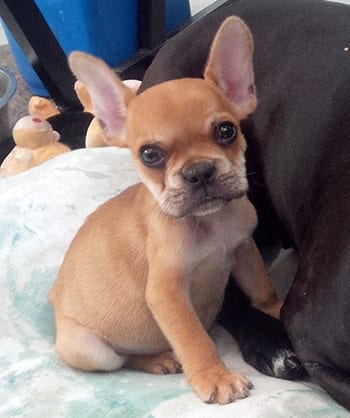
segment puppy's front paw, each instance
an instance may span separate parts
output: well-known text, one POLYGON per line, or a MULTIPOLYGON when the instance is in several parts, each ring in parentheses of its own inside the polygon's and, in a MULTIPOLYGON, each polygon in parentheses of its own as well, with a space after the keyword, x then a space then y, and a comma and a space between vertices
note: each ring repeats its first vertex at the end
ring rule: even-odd
POLYGON ((197 373, 190 379, 190 383, 195 391, 202 400, 207 403, 216 403, 225 404, 233 402, 238 399, 246 398, 249 394, 249 390, 253 387, 252 383, 244 376, 236 373, 233 373, 222 367, 213 367, 213 368, 197 373))

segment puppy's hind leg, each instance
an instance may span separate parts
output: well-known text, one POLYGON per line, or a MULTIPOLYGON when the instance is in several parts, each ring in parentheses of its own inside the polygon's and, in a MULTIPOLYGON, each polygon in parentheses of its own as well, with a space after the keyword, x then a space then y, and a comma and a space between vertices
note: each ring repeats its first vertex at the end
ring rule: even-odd
POLYGON ((95 332, 79 324, 71 318, 57 318, 56 341, 56 350, 64 361, 69 365, 74 368, 86 371, 111 371, 116 370, 122 367, 126 360, 126 356, 121 356, 116 353, 109 342, 95 332))
POLYGON ((182 372, 182 367, 175 354, 173 351, 169 350, 159 354, 151 355, 134 355, 129 357, 125 364, 125 367, 128 368, 156 374, 169 374, 178 373, 182 372))

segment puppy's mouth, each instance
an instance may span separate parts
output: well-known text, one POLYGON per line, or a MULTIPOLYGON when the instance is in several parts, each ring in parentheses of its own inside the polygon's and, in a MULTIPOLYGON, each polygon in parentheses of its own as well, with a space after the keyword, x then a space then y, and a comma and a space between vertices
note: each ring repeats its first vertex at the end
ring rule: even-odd
POLYGON ((228 202, 232 200, 233 199, 208 196, 207 197, 207 198, 197 205, 196 205, 191 209, 193 210, 189 210, 188 214, 192 214, 196 216, 201 216, 216 212, 223 208, 228 202))
POLYGON ((201 216, 216 212, 222 209, 226 205, 234 199, 242 198, 247 193, 247 189, 244 188, 240 189, 227 191, 209 190, 205 187, 204 187, 194 193, 183 192, 177 195, 173 198, 167 199, 167 202, 162 207, 163 211, 169 215, 178 218, 180 218, 188 215, 201 216))
POLYGON ((242 198, 246 193, 246 191, 241 191, 233 192, 229 193, 225 193, 221 195, 215 195, 207 194, 202 198, 198 199, 194 199, 190 202, 190 206, 187 214, 192 214, 197 216, 204 215, 216 212, 223 208, 226 204, 230 202, 234 199, 242 198))

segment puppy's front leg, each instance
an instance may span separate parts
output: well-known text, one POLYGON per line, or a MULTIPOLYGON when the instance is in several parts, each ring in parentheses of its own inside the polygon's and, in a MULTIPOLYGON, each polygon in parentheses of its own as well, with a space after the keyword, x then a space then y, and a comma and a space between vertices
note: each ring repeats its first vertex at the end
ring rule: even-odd
POLYGON ((283 302, 279 299, 273 287, 271 280, 268 275, 261 256, 253 238, 249 238, 240 245, 235 252, 235 265, 232 272, 236 281, 245 294, 249 297, 253 306, 258 309, 278 319, 280 315, 280 310, 283 302))
POLYGON ((247 396, 252 385, 245 377, 227 370, 217 352, 214 344, 200 322, 193 308, 187 293, 186 285, 180 273, 164 267, 154 267, 150 266, 146 294, 147 303, 163 333, 170 343, 181 363, 185 374, 189 382, 200 398, 206 402, 225 404, 247 396))

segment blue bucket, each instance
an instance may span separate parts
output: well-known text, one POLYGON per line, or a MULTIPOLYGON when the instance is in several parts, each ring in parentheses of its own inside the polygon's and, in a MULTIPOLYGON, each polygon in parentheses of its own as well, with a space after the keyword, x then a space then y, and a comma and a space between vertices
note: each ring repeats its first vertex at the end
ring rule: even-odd
MULTIPOLYGON (((34 0, 67 56, 73 50, 85 51, 103 59, 110 67, 116 67, 136 53, 138 49, 137 8, 137 0, 34 0)), ((4 24, 6 34, 20 73, 27 84, 32 94, 48 97, 48 93, 10 32, 4 24)), ((166 0, 166 32, 170 33, 178 28, 190 18, 190 6, 188 0, 166 0)))
POLYGON ((166 0, 166 31, 169 35, 172 32, 177 30, 191 18, 190 4, 188 0, 166 0))
MULTIPOLYGON (((34 0, 67 56, 73 50, 85 51, 101 58, 111 66, 115 67, 134 54, 138 50, 137 33, 137 0, 34 0)), ((31 66, 5 25, 5 31, 19 70, 32 93, 36 95, 49 96, 41 81, 31 66)))

